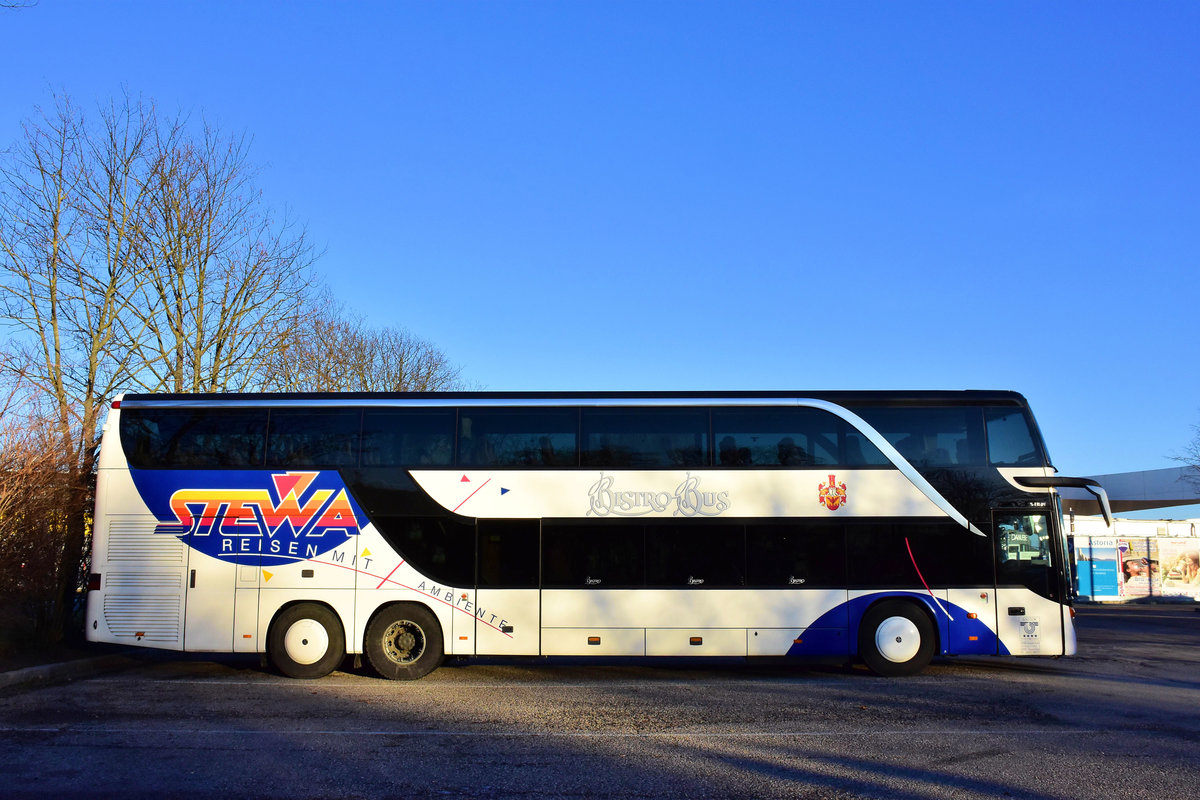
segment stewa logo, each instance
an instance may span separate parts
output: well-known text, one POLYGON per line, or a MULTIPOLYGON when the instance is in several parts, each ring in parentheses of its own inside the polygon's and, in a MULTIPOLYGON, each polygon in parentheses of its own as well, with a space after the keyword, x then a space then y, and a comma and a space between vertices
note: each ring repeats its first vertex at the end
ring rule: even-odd
POLYGON ((159 521, 154 533, 179 536, 191 547, 213 557, 245 563, 286 563, 311 558, 339 546, 358 533, 367 519, 354 503, 336 472, 294 472, 274 473, 234 471, 208 473, 132 470, 138 490, 159 521))
POLYGON ((730 507, 728 491, 717 492, 701 491, 699 487, 700 479, 690 475, 671 492, 663 491, 614 491, 615 477, 602 474, 600 479, 589 488, 590 506, 587 515, 632 517, 650 515, 664 515, 669 511, 672 516, 718 516, 730 507))

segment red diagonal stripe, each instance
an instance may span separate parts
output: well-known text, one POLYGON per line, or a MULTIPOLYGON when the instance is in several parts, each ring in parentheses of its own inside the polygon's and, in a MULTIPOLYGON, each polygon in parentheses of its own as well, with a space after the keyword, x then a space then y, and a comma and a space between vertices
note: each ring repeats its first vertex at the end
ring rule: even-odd
POLYGON ((457 506, 453 510, 453 512, 456 512, 477 493, 489 483, 490 483, 490 477, 474 491, 457 506))

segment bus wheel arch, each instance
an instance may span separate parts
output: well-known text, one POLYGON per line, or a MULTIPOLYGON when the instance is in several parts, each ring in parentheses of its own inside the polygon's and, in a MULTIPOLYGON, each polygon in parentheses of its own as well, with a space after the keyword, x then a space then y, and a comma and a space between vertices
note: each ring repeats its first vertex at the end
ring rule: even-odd
POLYGON ((267 651, 272 664, 287 677, 311 679, 324 677, 338 667, 346 656, 344 628, 338 614, 329 606, 319 602, 299 601, 284 606, 276 614, 269 627, 267 639, 267 651))
POLYGON ((444 634, 436 616, 426 605, 410 602, 393 602, 380 607, 372 616, 366 627, 363 648, 372 667, 383 677, 394 680, 416 680, 428 674, 441 665, 445 657, 444 634))
POLYGON ((875 673, 882 676, 907 676, 919 673, 929 664, 938 647, 938 632, 934 619, 922 603, 908 599, 889 597, 876 602, 868 608, 861 618, 858 631, 858 652, 864 663, 875 673))

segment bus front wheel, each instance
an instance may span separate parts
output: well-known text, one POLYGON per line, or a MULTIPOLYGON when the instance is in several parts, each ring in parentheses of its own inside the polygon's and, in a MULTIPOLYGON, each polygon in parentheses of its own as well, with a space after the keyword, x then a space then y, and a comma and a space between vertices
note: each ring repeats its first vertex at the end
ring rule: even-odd
POLYGON ((345 642, 340 622, 335 613, 326 606, 310 603, 302 603, 283 609, 271 627, 268 639, 268 651, 272 662, 279 671, 289 677, 311 679, 324 677, 334 670, 345 657, 345 642))
POLYGON ((395 680, 414 680, 422 677, 437 668, 442 662, 444 655, 443 639, 440 625, 432 613, 421 605, 407 603, 398 603, 380 610, 371 621, 366 630, 365 650, 372 667, 383 677, 395 680))
POLYGON ((859 629, 859 653, 866 665, 876 674, 884 676, 904 676, 917 674, 929 664, 932 658, 935 644, 935 632, 932 622, 924 612, 911 602, 891 600, 872 606, 863 617, 859 629))

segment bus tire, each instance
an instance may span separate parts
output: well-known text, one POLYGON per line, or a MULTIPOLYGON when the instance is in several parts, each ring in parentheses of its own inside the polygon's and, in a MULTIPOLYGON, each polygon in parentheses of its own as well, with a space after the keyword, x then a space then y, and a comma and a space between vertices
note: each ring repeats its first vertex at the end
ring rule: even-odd
POLYGON ((909 676, 920 672, 931 662, 936 642, 935 628, 928 615, 914 603, 901 600, 888 600, 871 607, 864 615, 859 626, 858 643, 860 657, 874 673, 883 676, 909 676))
POLYGON ((372 667, 383 677, 394 680, 416 680, 435 670, 443 661, 444 651, 442 630, 435 616, 423 606, 411 603, 397 603, 385 607, 376 613, 367 627, 364 648, 372 667))
POLYGON ((295 678, 312 679, 324 677, 338 667, 345 656, 345 639, 340 621, 335 613, 326 606, 313 603, 301 603, 284 608, 275 619, 268 635, 268 652, 272 663, 284 675, 295 678))

